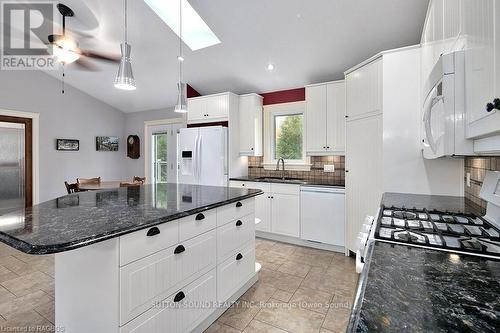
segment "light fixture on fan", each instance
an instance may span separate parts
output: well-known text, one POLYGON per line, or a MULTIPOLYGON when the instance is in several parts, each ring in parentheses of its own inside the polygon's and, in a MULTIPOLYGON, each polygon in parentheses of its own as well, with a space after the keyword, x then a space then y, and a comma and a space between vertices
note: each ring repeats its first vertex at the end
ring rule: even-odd
POLYGON ((136 90, 136 85, 132 69, 130 56, 131 52, 131 46, 127 42, 127 0, 124 0, 124 38, 124 42, 120 45, 121 49, 121 58, 117 75, 114 81, 114 86, 119 89, 124 90, 136 90))
POLYGON ((178 113, 188 113, 187 106, 187 100, 186 96, 187 92, 187 88, 186 84, 182 82, 182 64, 184 60, 182 53, 182 0, 180 0, 179 3, 179 54, 177 58, 179 62, 179 81, 177 85, 178 90, 177 97, 177 101, 175 106, 174 111, 178 113))

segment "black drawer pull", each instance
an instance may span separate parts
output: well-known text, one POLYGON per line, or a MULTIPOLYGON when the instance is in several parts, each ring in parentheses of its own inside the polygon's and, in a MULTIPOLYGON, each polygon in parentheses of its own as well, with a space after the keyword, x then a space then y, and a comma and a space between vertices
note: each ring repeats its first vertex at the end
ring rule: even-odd
POLYGON ((237 202, 236 205, 236 207, 242 207, 242 203, 241 202, 237 202))
POLYGON ((240 253, 238 253, 236 257, 236 260, 241 260, 243 257, 244 256, 240 253))
POLYGON ((204 214, 200 213, 198 215, 197 213, 195 220, 197 220, 197 221, 205 219, 205 218, 204 214))
POLYGON ((175 297, 174 298, 174 302, 179 302, 183 299, 185 298, 185 294, 181 291, 182 292, 177 293, 175 297))
POLYGON ((149 229, 147 233, 147 236, 152 237, 150 236, 154 236, 160 234, 160 231, 158 227, 154 227, 150 229, 149 229))
POLYGON ((174 254, 179 254, 185 251, 185 247, 182 245, 180 245, 176 247, 174 251, 174 254))
POLYGON ((240 220, 239 220, 236 222, 236 226, 240 226, 244 223, 240 220))

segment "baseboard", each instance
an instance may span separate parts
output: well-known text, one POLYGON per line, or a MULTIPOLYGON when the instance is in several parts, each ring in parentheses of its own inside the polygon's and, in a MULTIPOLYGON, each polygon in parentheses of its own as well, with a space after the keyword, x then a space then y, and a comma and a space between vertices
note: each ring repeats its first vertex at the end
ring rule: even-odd
POLYGON ((267 239, 291 244, 319 249, 337 252, 346 254, 347 252, 345 247, 322 243, 304 240, 299 238, 271 233, 262 231, 256 231, 256 237, 264 238, 267 239))
POLYGON ((191 332, 202 333, 216 321, 230 306, 232 304, 236 301, 251 287, 258 281, 258 272, 256 272, 248 281, 225 302, 225 306, 219 307, 208 317, 204 321, 194 328, 191 332))

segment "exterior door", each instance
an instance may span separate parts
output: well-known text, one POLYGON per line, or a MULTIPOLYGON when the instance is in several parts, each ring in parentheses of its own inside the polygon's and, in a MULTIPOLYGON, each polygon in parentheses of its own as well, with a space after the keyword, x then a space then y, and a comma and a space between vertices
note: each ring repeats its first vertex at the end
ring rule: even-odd
POLYGON ((0 185, 0 215, 32 205, 32 119, 4 116, 0 116, 0 185))
POLYGON ((177 146, 178 131, 182 125, 180 124, 174 124, 170 125, 161 125, 153 128, 151 136, 152 148, 152 154, 151 167, 152 183, 176 183, 178 178, 177 146))

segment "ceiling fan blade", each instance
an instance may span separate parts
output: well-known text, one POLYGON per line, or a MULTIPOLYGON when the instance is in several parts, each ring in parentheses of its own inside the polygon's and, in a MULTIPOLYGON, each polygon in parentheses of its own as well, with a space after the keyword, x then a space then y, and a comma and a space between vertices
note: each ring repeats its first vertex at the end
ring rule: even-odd
POLYGON ((99 71, 99 68, 95 65, 93 64, 89 61, 82 58, 78 58, 73 64, 80 69, 90 71, 99 71))
POLYGON ((116 54, 100 52, 93 51, 87 50, 81 50, 80 48, 80 54, 83 56, 90 58, 117 63, 120 62, 120 56, 116 54))

